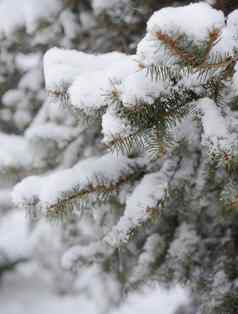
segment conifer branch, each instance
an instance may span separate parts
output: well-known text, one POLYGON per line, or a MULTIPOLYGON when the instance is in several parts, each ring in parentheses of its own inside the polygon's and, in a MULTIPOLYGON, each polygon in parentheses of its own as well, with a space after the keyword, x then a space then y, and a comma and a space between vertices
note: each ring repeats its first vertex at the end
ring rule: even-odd
POLYGON ((159 31, 155 33, 156 37, 156 38, 160 40, 165 46, 169 48, 170 52, 171 52, 181 60, 185 62, 185 64, 188 64, 194 67, 198 64, 196 64, 196 59, 195 55, 185 51, 185 50, 178 46, 178 42, 181 36, 180 35, 175 38, 172 37, 167 34, 162 32, 163 31, 159 31))
POLYGON ((134 168, 131 173, 122 174, 119 179, 115 182, 109 182, 100 176, 95 176, 96 183, 89 183, 86 188, 81 189, 76 186, 72 192, 66 193, 59 199, 56 203, 52 204, 46 208, 47 213, 47 217, 62 217, 65 213, 70 212, 75 208, 78 210, 87 208, 94 203, 107 202, 113 194, 118 192, 121 186, 131 181, 138 180, 144 173, 143 169, 134 168), (89 197, 91 195, 95 197, 91 203, 89 197))

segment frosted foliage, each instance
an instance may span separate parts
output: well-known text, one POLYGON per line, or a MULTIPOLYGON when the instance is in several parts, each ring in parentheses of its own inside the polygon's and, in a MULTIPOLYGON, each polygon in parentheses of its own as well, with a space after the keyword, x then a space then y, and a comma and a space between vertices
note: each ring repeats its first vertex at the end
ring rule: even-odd
MULTIPOLYGON (((164 52, 163 44, 153 35, 158 31, 171 30, 172 34, 175 30, 181 33, 185 33, 190 36, 194 42, 207 40, 209 31, 216 29, 221 30, 221 40, 217 42, 218 48, 214 48, 214 54, 217 49, 228 51, 232 53, 235 43, 234 33, 235 23, 231 15, 228 19, 229 22, 226 27, 223 12, 215 10, 205 3, 198 3, 183 7, 163 9, 154 13, 148 22, 147 33, 142 41, 138 44, 136 56, 129 56, 119 53, 110 53, 98 56, 70 50, 65 50, 54 48, 47 52, 44 58, 44 69, 46 82, 46 86, 50 93, 55 93, 62 92, 68 89, 69 103, 74 106, 81 109, 87 113, 92 115, 93 111, 106 107, 113 107, 109 96, 115 96, 124 106, 129 108, 137 106, 142 103, 153 104, 156 98, 167 95, 172 87, 170 83, 166 80, 152 80, 144 67, 152 63, 166 64, 170 63, 174 64, 177 59, 164 52), (183 16, 190 16, 185 20, 183 16), (179 26, 178 31, 175 25, 179 26), (192 16, 195 11, 196 16, 192 16), (93 94, 91 87, 93 85, 93 94), (196 19, 196 23, 192 22, 196 19)), ((102 120, 102 125, 105 141, 110 140, 112 136, 126 136, 130 134, 132 130, 125 122, 118 117, 114 108, 107 110, 102 120)), ((201 84, 198 76, 196 74, 185 77, 177 86, 183 86, 196 88, 201 84)))
POLYGON ((2 264, 8 262, 13 263, 20 259, 28 259, 31 254, 31 243, 29 239, 29 232, 27 224, 27 220, 22 211, 15 210, 5 215, 0 222, 0 268, 2 264))
POLYGON ((17 29, 25 27, 27 32, 31 33, 36 30, 36 27, 40 19, 44 19, 46 20, 50 18, 60 9, 61 5, 61 1, 57 0, 51 0, 50 2, 46 0, 39 1, 37 0, 23 0, 19 1, 11 0, 2 0, 0 3, 0 34, 7 36, 13 34, 17 29))
POLYGON ((19 136, 11 135, 0 134, 0 143, 1 147, 5 147, 7 149, 1 150, 0 155, 0 170, 4 171, 4 169, 30 169, 33 161, 33 154, 32 154, 28 144, 25 139, 19 136))
POLYGON ((164 242, 162 238, 158 235, 156 234, 152 234, 147 240, 144 247, 143 246, 143 251, 140 256, 138 262, 136 266, 133 270, 132 274, 130 278, 130 283, 134 283, 135 282, 140 281, 141 278, 145 278, 150 272, 151 267, 153 267, 153 263, 155 262, 156 257, 160 255, 163 252, 164 248, 164 242))
POLYGON ((42 57, 41 53, 30 53, 28 54, 18 53, 16 57, 16 64, 18 69, 23 71, 27 71, 38 66, 41 62, 41 57, 42 57))
MULTIPOLYGON (((236 274, 234 250, 237 236, 236 187, 233 191, 232 208, 227 211, 222 197, 233 183, 237 186, 235 174, 237 158, 226 154, 236 148, 238 127, 237 116, 238 67, 237 63, 238 31, 237 10, 227 16, 204 2, 198 2, 185 6, 164 8, 153 13, 147 23, 146 32, 144 28, 149 11, 164 4, 153 1, 138 1, 124 0, 117 1, 101 0, 84 1, 48 0, 31 0, 15 1, 0 0, 0 37, 4 38, 1 53, 5 64, 0 69, 1 108, 0 113, 0 176, 0 274, 5 256, 14 264, 24 259, 25 265, 14 270, 18 282, 28 282, 40 292, 38 298, 32 292, 31 296, 40 307, 33 311, 31 301, 25 299, 29 292, 25 286, 21 293, 23 313, 51 312, 109 314, 144 314, 211 313, 210 307, 218 304, 231 287, 235 287, 236 274), (45 282, 61 294, 60 298, 43 287, 45 282), (46 223, 46 218, 62 221, 56 227, 46 223), (24 221, 22 207, 26 209, 30 217, 24 221), (185 282, 188 289, 179 285, 185 282), (194 295, 188 295, 190 287, 194 295), (5 83, 10 71, 9 82, 5 83)), ((3 275, 3 287, 11 287, 11 277, 3 275)), ((12 304, 3 303, 7 314, 16 312, 12 304)))
POLYGON ((176 161, 172 160, 168 160, 163 166, 160 172, 146 175, 136 187, 133 192, 129 197, 127 201, 124 214, 120 219, 118 223, 106 237, 105 240, 109 245, 117 247, 123 242, 127 241, 129 239, 130 233, 135 228, 149 219, 151 212, 155 210, 159 211, 160 206, 162 201, 165 199, 168 187, 169 182, 175 170, 176 166, 176 161))
POLYGON ((40 140, 45 141, 50 140, 56 142, 61 148, 65 146, 68 142, 77 136, 79 132, 76 128, 64 126, 60 126, 53 123, 45 123, 45 124, 30 128, 26 131, 26 138, 30 141, 35 141, 40 140))
MULTIPOLYGON (((97 0, 93 0, 92 3, 93 8, 96 13, 96 14, 100 14, 103 11, 108 9, 112 9, 118 2, 118 0, 97 0)), ((119 0, 120 1, 122 0, 119 0)))
POLYGON ((118 299, 120 286, 117 281, 115 277, 111 275, 106 273, 102 274, 102 268, 98 265, 91 265, 88 269, 84 271, 78 279, 76 283, 77 288, 80 292, 88 289, 88 286, 91 286, 91 289, 89 298, 95 301, 93 303, 97 309, 95 313, 101 313, 105 312, 107 313, 111 312, 110 307, 111 309, 111 304, 117 304, 119 300, 118 299))
POLYGON ((228 151, 234 142, 234 136, 229 133, 228 128, 227 122, 214 102, 210 99, 204 98, 206 99, 201 99, 198 103, 198 108, 202 111, 202 116, 201 118, 204 132, 203 139, 204 144, 209 146, 212 152, 213 151, 221 150, 228 151))
POLYGON ((237 93, 238 87, 238 63, 235 68, 235 73, 233 78, 234 88, 236 93, 237 93))
POLYGON ((49 313, 53 314, 62 313, 78 314, 79 309, 83 309, 83 314, 100 314, 100 312, 97 305, 89 301, 89 298, 81 295, 80 298, 72 295, 64 295, 64 296, 57 294, 49 287, 49 283, 47 279, 47 273, 42 274, 42 270, 37 268, 35 264, 31 264, 27 265, 24 265, 26 270, 20 269, 16 272, 7 274, 4 279, 1 289, 0 301, 1 303, 1 314, 36 314, 49 313), (9 291, 11 291, 11 298, 9 298, 9 291))
POLYGON ((153 287, 145 289, 145 291, 137 294, 131 295, 125 303, 120 309, 113 312, 112 314, 148 314, 146 313, 155 314, 174 314, 178 307, 185 304, 189 303, 189 297, 187 291, 180 287, 176 287, 170 290, 166 290, 158 286, 153 287))
POLYGON ((90 244, 92 245, 84 246, 77 246, 73 247, 67 251, 64 255, 62 259, 62 264, 65 269, 71 269, 76 263, 80 263, 80 261, 88 260, 92 259, 95 255, 101 254, 105 254, 106 250, 106 247, 103 247, 101 243, 97 242, 95 243, 90 244))
POLYGON ((169 249, 169 254, 172 258, 177 260, 179 261, 183 261, 185 257, 189 257, 189 255, 191 252, 191 250, 195 250, 199 242, 199 237, 197 236, 195 231, 188 225, 184 223, 180 226, 178 231, 177 232, 176 238, 172 243, 169 249))
POLYGON ((2 100, 3 104, 8 107, 14 106, 14 105, 18 103, 20 99, 24 96, 24 92, 20 90, 9 90, 3 95, 2 100))

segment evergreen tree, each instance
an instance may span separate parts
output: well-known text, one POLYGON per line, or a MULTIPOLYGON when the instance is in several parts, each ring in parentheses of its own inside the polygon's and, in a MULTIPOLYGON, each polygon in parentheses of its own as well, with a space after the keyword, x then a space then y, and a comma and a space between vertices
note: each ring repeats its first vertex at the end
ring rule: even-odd
MULTIPOLYGON (((44 245, 39 246, 40 259, 46 262, 56 278, 61 278, 63 291, 81 291, 91 296, 102 313, 107 313, 128 294, 130 299, 115 313, 136 313, 151 306, 150 313, 157 313, 156 296, 149 290, 144 292, 145 300, 130 295, 141 288, 154 282, 169 288, 180 283, 191 291, 191 305, 178 309, 178 313, 215 314, 234 314, 238 312, 237 269, 238 235, 237 230, 237 151, 238 51, 238 10, 232 12, 226 19, 223 13, 202 2, 181 7, 158 9, 156 1, 109 1, 95 0, 91 1, 55 1, 52 18, 56 20, 35 31, 35 24, 20 24, 32 34, 26 36, 28 51, 36 51, 35 55, 28 55, 26 59, 6 41, 8 57, 18 60, 12 70, 12 75, 19 71, 20 80, 14 83, 14 87, 3 86, 2 103, 6 117, 1 132, 16 132, 17 136, 1 134, 0 142, 8 146, 0 158, 0 168, 7 179, 12 174, 11 184, 26 177, 15 186, 12 195, 14 205, 26 209, 32 219, 41 242, 53 247, 51 257, 45 255, 44 245), (48 98, 43 102, 41 75, 35 86, 31 78, 38 69, 38 50, 45 51, 52 46, 52 40, 61 48, 51 48, 44 54, 44 77, 48 98), (61 222, 61 229, 54 239, 51 232, 44 237, 43 219, 61 222), (27 107, 28 120, 16 118, 15 113, 27 107), (144 31, 145 22, 152 10, 156 12, 148 20, 145 36, 139 41, 144 31), (69 271, 63 274, 57 262, 61 253, 63 268, 69 271), (26 85, 20 82, 29 74, 26 85), (77 47, 80 51, 67 49, 77 47), (107 52, 114 49, 122 52, 107 52)), ((178 290, 180 304, 188 302, 184 292, 178 290)), ((170 314, 178 306, 171 301, 170 314)))

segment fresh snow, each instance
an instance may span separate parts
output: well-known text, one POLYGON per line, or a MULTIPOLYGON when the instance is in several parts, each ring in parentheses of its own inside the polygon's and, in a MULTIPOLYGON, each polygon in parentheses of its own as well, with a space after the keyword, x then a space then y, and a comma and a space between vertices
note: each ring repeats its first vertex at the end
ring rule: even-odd
POLYGON ((212 7, 205 3, 200 2, 196 4, 192 4, 185 6, 175 8, 173 7, 164 8, 154 13, 147 23, 147 32, 154 35, 158 32, 165 32, 171 34, 171 35, 177 32, 184 33, 189 36, 194 40, 201 41, 206 39, 209 31, 216 29, 220 29, 224 27, 225 21, 224 15, 222 11, 214 10, 212 7))
POLYGON ((228 130, 228 126, 226 121, 214 101, 208 98, 203 98, 198 101, 198 107, 201 111, 201 119, 204 133, 203 134, 203 141, 204 145, 210 146, 211 150, 219 151, 220 150, 225 150, 223 151, 229 150, 234 142, 234 136, 231 135, 228 130))
POLYGON ((97 179, 98 177, 103 178, 106 184, 116 184, 118 180, 122 177, 124 172, 125 174, 133 173, 133 167, 136 167, 137 161, 131 159, 131 160, 124 156, 119 156, 109 153, 102 157, 89 159, 81 161, 76 165, 73 168, 59 171, 48 176, 36 177, 38 176, 32 176, 25 179, 14 187, 13 194, 12 194, 14 203, 17 205, 31 205, 32 203, 39 202, 42 208, 46 208, 51 205, 54 205, 58 201, 64 198, 67 193, 71 194, 89 187, 90 185, 95 186, 98 184, 97 179))
POLYGON ((122 243, 128 241, 131 231, 139 226, 143 223, 147 221, 151 215, 151 211, 159 210, 162 201, 165 199, 170 180, 176 168, 177 161, 168 159, 164 164, 159 172, 145 175, 138 185, 137 185, 132 193, 127 200, 124 215, 120 218, 119 222, 115 225, 110 233, 105 237, 104 242, 113 247, 118 247, 122 243))

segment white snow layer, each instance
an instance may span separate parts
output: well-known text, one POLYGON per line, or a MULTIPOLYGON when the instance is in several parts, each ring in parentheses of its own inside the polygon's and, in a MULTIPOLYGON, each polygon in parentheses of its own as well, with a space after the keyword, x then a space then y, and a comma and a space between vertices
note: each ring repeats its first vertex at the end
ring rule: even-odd
POLYGON ((192 4, 185 6, 173 8, 173 7, 164 8, 154 13, 147 23, 147 32, 154 35, 158 32, 162 32, 167 33, 174 34, 175 32, 184 33, 189 36, 193 39, 198 41, 207 39, 208 33, 214 29, 220 29, 224 26, 225 22, 224 14, 220 11, 214 9, 206 3, 200 2, 201 3, 192 4))
MULTIPOLYGON (((100 72, 101 74, 101 78, 104 82, 104 76, 112 80, 114 79, 114 74, 112 70, 110 78, 106 72, 114 65, 114 67, 117 72, 121 70, 122 73, 126 71, 130 73, 136 64, 133 60, 133 58, 118 52, 113 52, 100 55, 94 55, 81 52, 74 50, 67 50, 56 48, 52 48, 44 55, 44 69, 46 84, 46 88, 49 90, 54 90, 62 87, 68 87, 75 79, 79 79, 85 75, 87 75, 90 82, 90 91, 93 85, 96 89, 98 84, 94 85, 94 74, 100 72)), ((76 105, 81 102, 73 101, 76 105)), ((71 95, 73 99, 74 95, 71 95)), ((101 83, 97 81, 96 83, 101 83)))
POLYGON ((16 205, 28 205, 39 201, 43 209, 54 204, 61 199, 65 199, 65 193, 71 193, 78 192, 90 186, 98 186, 97 178, 104 178, 104 184, 116 184, 121 177, 125 174, 133 173, 132 167, 135 167, 137 163, 135 160, 131 160, 123 156, 115 156, 109 153, 99 158, 92 158, 79 162, 77 165, 70 169, 59 171, 48 176, 43 177, 32 176, 25 179, 14 187, 12 196, 13 200, 16 205))
POLYGON ((126 206, 124 214, 120 219, 118 223, 113 227, 111 232, 105 237, 104 241, 109 245, 114 247, 118 247, 123 242, 128 241, 130 234, 132 230, 148 220, 151 215, 151 213, 157 210, 159 215, 160 203, 165 199, 170 179, 175 169, 177 162, 173 160, 167 159, 162 168, 159 172, 154 173, 145 175, 129 197, 126 203, 126 206))
POLYGON ((198 107, 201 111, 202 115, 201 114, 201 119, 204 133, 203 136, 203 144, 210 146, 210 150, 229 150, 234 142, 234 138, 229 132, 227 123, 225 119, 222 115, 219 108, 214 101, 208 98, 204 98, 198 101, 198 107))
POLYGON ((235 25, 234 18, 228 18, 229 23, 227 27, 225 27, 225 18, 223 12, 214 9, 206 3, 202 2, 198 3, 192 4, 185 6, 164 8, 154 13, 147 23, 147 34, 138 45, 137 50, 137 58, 140 63, 146 66, 153 64, 170 64, 175 62, 176 58, 169 53, 165 53, 165 45, 158 40, 156 33, 159 32, 173 36, 178 32, 179 33, 185 34, 197 45, 201 42, 208 39, 209 32, 215 30, 213 29, 221 30, 221 39, 218 44, 219 48, 223 50, 223 52, 231 52, 234 46, 234 30, 231 35, 231 29, 234 29, 235 25), (230 31, 226 31, 228 27, 230 31))

